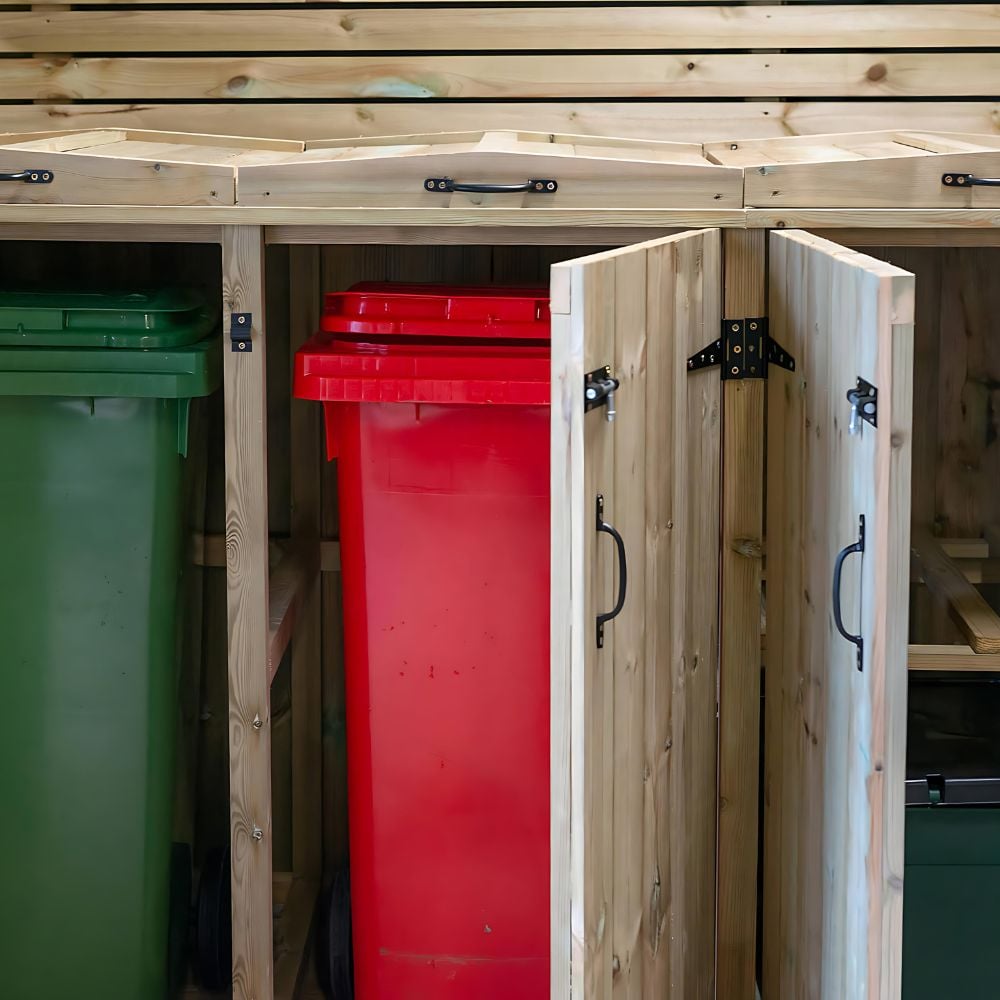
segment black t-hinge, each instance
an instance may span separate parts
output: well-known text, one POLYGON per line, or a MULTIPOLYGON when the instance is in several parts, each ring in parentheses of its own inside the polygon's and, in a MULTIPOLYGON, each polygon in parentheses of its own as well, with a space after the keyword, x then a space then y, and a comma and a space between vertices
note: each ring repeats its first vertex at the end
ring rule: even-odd
POLYGON ((688 359, 688 371, 692 372, 717 365, 721 368, 722 381, 749 379, 766 379, 769 365, 774 364, 788 371, 795 371, 795 359, 769 336, 767 316, 742 319, 723 319, 721 337, 688 359))

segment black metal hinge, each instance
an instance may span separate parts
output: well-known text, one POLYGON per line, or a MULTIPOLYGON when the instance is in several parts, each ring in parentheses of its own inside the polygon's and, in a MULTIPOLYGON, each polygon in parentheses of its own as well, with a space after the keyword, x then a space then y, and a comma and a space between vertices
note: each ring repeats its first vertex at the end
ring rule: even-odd
POLYGON ((231 324, 230 337, 233 352, 248 353, 252 352, 252 326, 253 322, 251 313, 235 313, 231 313, 231 324))
POLYGON ((584 391, 585 413, 599 406, 606 406, 606 418, 610 422, 615 419, 616 412, 614 398, 620 384, 619 380, 614 377, 610 366, 605 366, 588 373, 584 376, 584 391))
POLYGON ((722 381, 748 379, 766 379, 769 365, 774 364, 788 371, 795 371, 795 359, 769 336, 766 316, 742 319, 723 319, 721 337, 688 359, 688 371, 692 372, 717 365, 721 368, 722 381))

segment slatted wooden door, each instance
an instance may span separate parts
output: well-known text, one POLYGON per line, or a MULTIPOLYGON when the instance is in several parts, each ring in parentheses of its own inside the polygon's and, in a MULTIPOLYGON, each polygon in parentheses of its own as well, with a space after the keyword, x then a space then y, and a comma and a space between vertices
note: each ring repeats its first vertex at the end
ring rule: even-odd
POLYGON ((559 264, 553 268, 552 541, 552 999, 656 998, 660 1000, 709 1000, 714 991, 714 919, 716 803, 720 418, 720 385, 718 369, 688 374, 686 359, 718 336, 721 313, 720 233, 704 230, 559 264), (585 375, 608 365, 619 382, 613 422, 605 405, 585 411, 585 375), (618 552, 627 564, 627 589, 621 614, 606 623, 603 647, 597 641, 597 616, 612 610, 623 584, 618 552), (613 526, 621 538, 598 528, 601 521, 613 526))
POLYGON ((764 1000, 896 1000, 900 997, 910 508, 911 404, 915 278, 902 270, 808 234, 774 232, 770 242, 769 312, 773 337, 797 359, 794 374, 772 367, 768 391, 767 606, 765 748, 764 1000), (867 389, 852 432, 849 393, 866 383, 876 389, 874 425, 863 419, 867 389), (857 643, 839 633, 836 607, 840 606, 843 628, 857 643), (842 553, 840 586, 833 579, 842 553))

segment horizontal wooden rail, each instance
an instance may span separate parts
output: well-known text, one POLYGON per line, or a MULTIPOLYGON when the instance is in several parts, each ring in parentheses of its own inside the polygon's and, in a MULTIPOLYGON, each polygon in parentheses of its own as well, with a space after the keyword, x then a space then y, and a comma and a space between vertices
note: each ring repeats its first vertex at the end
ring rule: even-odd
POLYGON ((317 585, 318 555, 316 547, 303 544, 289 545, 276 568, 270 573, 269 590, 269 632, 268 663, 270 679, 273 680, 294 633, 297 616, 308 596, 310 589, 317 585))
POLYGON ((406 99, 667 98, 678 99, 790 97, 993 97, 1000 92, 1000 60, 993 52, 843 52, 754 54, 700 53, 665 55, 630 54, 462 55, 426 56, 259 56, 94 58, 55 56, 0 59, 0 91, 6 100, 143 100, 406 99))
POLYGON ((954 560, 949 557, 928 530, 922 528, 914 530, 912 546, 915 555, 920 564, 922 576, 932 594, 947 605, 950 614, 974 653, 1000 653, 1000 617, 966 578, 954 560))
POLYGON ((38 11, 0 12, 0 53, 243 52, 327 51, 358 52, 589 50, 671 50, 681 44, 685 50, 816 49, 871 49, 873 40, 891 38, 892 48, 986 48, 1000 46, 1000 9, 991 4, 959 3, 923 5, 842 4, 815 7, 767 5, 742 6, 580 7, 576 6, 377 9, 250 9, 236 14, 228 10, 59 10, 40 16, 38 11))
POLYGON ((2 130, 14 132, 113 127, 287 138, 312 138, 476 130, 485 127, 628 137, 656 137, 681 141, 710 142, 740 136, 762 137, 917 127, 929 129, 985 133, 994 132, 1000 117, 1000 101, 894 101, 882 100, 781 102, 777 100, 672 102, 664 100, 633 102, 534 102, 529 106, 507 100, 476 103, 365 102, 281 104, 253 101, 198 104, 124 103, 38 103, 4 105, 2 130))
POLYGON ((968 646, 960 645, 918 645, 909 645, 908 656, 908 666, 911 671, 1000 672, 1000 654, 976 653, 968 646))

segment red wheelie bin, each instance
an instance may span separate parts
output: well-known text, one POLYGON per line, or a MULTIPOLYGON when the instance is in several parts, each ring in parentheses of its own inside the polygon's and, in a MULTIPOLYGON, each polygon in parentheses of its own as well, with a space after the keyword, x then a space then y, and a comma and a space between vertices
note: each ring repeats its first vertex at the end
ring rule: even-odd
POLYGON ((338 460, 345 637, 349 826, 355 996, 360 1000, 540 1000, 549 992, 549 468, 550 328, 547 290, 364 284, 327 297, 321 331, 297 354, 294 395, 324 402, 328 456, 338 460))

